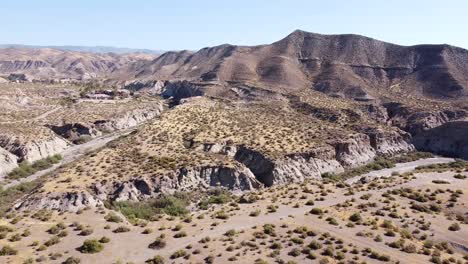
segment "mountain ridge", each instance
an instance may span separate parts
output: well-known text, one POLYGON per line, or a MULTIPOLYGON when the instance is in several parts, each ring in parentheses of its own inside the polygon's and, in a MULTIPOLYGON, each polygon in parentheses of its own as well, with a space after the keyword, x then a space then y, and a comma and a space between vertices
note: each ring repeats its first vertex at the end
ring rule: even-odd
POLYGON ((254 46, 239 46, 228 44, 203 48, 195 52, 186 50, 166 52, 160 55, 122 54, 76 53, 77 52, 39 49, 25 54, 18 60, 20 56, 14 54, 15 48, 11 48, 10 56, 0 54, 0 74, 24 73, 40 79, 55 78, 70 78, 82 80, 97 79, 126 80, 130 79, 143 80, 183 80, 209 82, 241 82, 276 88, 295 89, 310 88, 333 96, 366 100, 377 96, 377 91, 396 87, 403 92, 424 97, 445 99, 468 98, 468 50, 444 44, 423 44, 411 46, 402 46, 355 34, 333 35, 325 35, 296 30, 284 38, 270 44, 254 46), (47 59, 37 59, 42 52, 47 59))

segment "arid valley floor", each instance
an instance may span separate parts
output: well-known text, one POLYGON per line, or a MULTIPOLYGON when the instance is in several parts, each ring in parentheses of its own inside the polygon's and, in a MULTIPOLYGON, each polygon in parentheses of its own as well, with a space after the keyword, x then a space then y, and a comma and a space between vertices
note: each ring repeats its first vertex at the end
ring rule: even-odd
POLYGON ((468 263, 468 50, 447 45, 400 46, 357 35, 323 35, 297 30, 283 39, 268 45, 252 46, 223 45, 199 50, 157 54, 127 53, 123 54, 82 52, 45 48, 34 49, 21 47, 0 49, 0 263, 287 263, 468 263))

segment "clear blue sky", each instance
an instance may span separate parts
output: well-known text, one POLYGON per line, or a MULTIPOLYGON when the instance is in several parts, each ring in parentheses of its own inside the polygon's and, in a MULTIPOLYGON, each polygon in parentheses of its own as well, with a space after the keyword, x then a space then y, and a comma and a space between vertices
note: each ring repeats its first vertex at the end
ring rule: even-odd
POLYGON ((166 1, 136 0, 127 1, 109 0, 2 0, 0 4, 0 43, 10 43, 40 45, 103 45, 123 47, 159 49, 165 50, 196 49, 225 43, 251 45, 269 43, 280 39, 296 29, 327 34, 356 33, 399 44, 408 45, 424 43, 446 43, 468 48, 468 1, 464 0, 331 0, 290 0, 286 1, 264 0, 235 0, 231 1, 213 0, 170 0, 166 1))

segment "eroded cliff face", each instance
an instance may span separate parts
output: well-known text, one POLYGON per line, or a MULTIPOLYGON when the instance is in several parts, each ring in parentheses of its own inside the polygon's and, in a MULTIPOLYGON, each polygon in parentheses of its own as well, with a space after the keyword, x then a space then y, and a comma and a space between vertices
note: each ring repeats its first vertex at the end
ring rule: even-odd
POLYGON ((9 152, 2 148, 0 148, 0 180, 3 180, 4 175, 5 176, 11 171, 18 166, 17 163, 17 157, 9 152))
POLYGON ((361 166, 370 162, 378 155, 391 155, 415 150, 414 147, 410 142, 411 138, 407 133, 400 131, 369 130, 364 134, 357 133, 351 135, 346 139, 334 142, 327 146, 300 153, 291 153, 280 157, 272 158, 259 151, 243 146, 230 145, 224 142, 219 144, 209 143, 201 144, 195 147, 197 150, 226 155, 233 158, 238 162, 246 166, 258 180, 266 186, 296 182, 301 182, 308 178, 319 179, 323 173, 338 173, 342 172, 346 169, 361 166))
POLYGON ((160 115, 163 110, 163 105, 159 104, 152 109, 136 109, 128 112, 122 115, 105 120, 98 120, 93 122, 83 123, 68 123, 56 125, 48 125, 55 133, 75 143, 79 142, 80 138, 87 136, 92 138, 100 136, 105 133, 109 133, 121 130, 125 130, 139 125, 160 115))
POLYGON ((417 148, 422 150, 436 153, 442 155, 454 157, 459 157, 468 160, 468 121, 455 121, 453 122, 449 122, 431 129, 428 129, 418 134, 414 137, 413 142, 417 148))
POLYGON ((302 182, 307 179, 320 179, 323 173, 339 173, 347 169, 363 165, 372 161, 377 155, 398 153, 415 149, 408 141, 409 137, 401 131, 390 131, 372 130, 365 134, 360 133, 350 134, 346 139, 335 141, 305 152, 295 153, 290 153, 280 156, 271 156, 243 145, 236 145, 231 142, 212 143, 190 142, 187 147, 199 152, 206 152, 210 155, 220 155, 231 161, 233 165, 223 165, 196 167, 185 167, 179 168, 169 173, 144 177, 134 177, 128 180, 121 181, 115 180, 103 181, 90 185, 86 191, 61 193, 36 193, 25 199, 15 207, 19 210, 27 210, 41 208, 54 209, 62 211, 74 211, 87 206, 97 206, 108 200, 115 201, 138 201, 156 197, 162 193, 170 193, 176 191, 206 190, 213 187, 225 188, 234 192, 243 192, 270 186, 295 182, 302 182))
POLYGON ((138 125, 159 115, 164 109, 161 103, 155 110, 151 110, 139 109, 131 111, 117 118, 108 120, 96 121, 94 124, 98 130, 103 131, 110 132, 118 130, 124 130, 138 125))
POLYGON ((13 206, 13 209, 22 211, 23 210, 36 210, 45 209, 63 211, 76 212, 81 209, 88 207, 92 207, 103 206, 103 201, 98 199, 96 196, 87 191, 82 191, 80 192, 53 193, 41 194, 35 193, 21 200, 13 206))
POLYGON ((15 154, 17 156, 21 159, 29 162, 33 162, 62 152, 69 147, 70 144, 65 140, 57 136, 51 136, 46 138, 34 139, 29 141, 25 141, 12 135, 13 136, 0 135, 0 146, 11 153, 15 154))
POLYGON ((397 103, 385 104, 389 114, 391 124, 399 127, 408 132, 413 136, 411 141, 418 150, 433 152, 441 155, 445 155, 467 159, 466 148, 467 143, 465 139, 468 137, 467 133, 468 129, 466 125, 466 120, 468 120, 468 111, 463 109, 426 111, 415 111, 397 103))
POLYGON ((94 207, 103 205, 105 201, 109 200, 114 201, 139 201, 156 197, 162 193, 172 193, 175 191, 206 190, 212 187, 222 187, 233 191, 234 193, 258 189, 263 186, 248 169, 240 164, 233 167, 218 166, 194 168, 184 168, 167 175, 161 175, 161 177, 147 178, 137 177, 128 181, 118 182, 105 182, 94 184, 87 190, 80 192, 71 192, 59 193, 51 192, 46 194, 42 193, 34 193, 17 203, 14 208, 17 210, 26 210, 45 209, 75 212, 89 206, 94 207))
POLYGON ((175 191, 205 190, 211 187, 222 187, 235 192, 252 190, 260 188, 262 185, 248 169, 240 165, 232 167, 218 166, 212 166, 196 168, 183 168, 167 175, 161 175, 161 177, 147 178, 136 178, 123 182, 114 182, 99 184, 92 186, 93 193, 102 200, 124 201, 129 200, 137 201, 155 197, 161 193, 171 193, 175 191))

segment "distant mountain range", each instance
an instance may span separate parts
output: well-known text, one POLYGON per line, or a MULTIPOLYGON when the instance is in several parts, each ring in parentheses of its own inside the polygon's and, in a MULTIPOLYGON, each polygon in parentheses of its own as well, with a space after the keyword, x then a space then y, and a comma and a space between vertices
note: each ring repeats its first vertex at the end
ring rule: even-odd
POLYGON ((103 47, 80 47, 66 46, 53 49, 29 49, 22 46, 3 50, 0 54, 0 74, 24 73, 35 79, 62 78, 82 79, 93 78, 97 79, 182 80, 227 83, 240 83, 264 87, 280 91, 286 90, 290 91, 307 88, 337 97, 359 100, 370 100, 379 98, 393 89, 407 95, 443 99, 468 99, 468 50, 448 45, 429 45, 401 46, 358 35, 347 34, 341 35, 324 35, 297 30, 284 38, 271 44, 255 46, 239 46, 226 44, 202 49, 196 52, 186 51, 171 51, 160 54, 135 53, 129 54, 121 54, 125 52, 149 51, 103 47), (113 54, 96 52, 114 52, 113 54))
POLYGON ((119 47, 105 46, 76 46, 72 45, 58 46, 46 46, 34 45, 12 44, 0 44, 0 48, 26 48, 37 49, 48 48, 61 50, 68 51, 87 52, 96 53, 114 53, 119 54, 134 53, 157 54, 161 54, 165 52, 161 50, 141 49, 123 48, 119 47))

